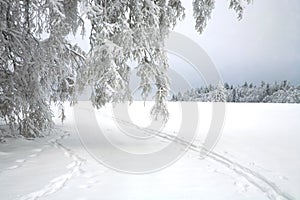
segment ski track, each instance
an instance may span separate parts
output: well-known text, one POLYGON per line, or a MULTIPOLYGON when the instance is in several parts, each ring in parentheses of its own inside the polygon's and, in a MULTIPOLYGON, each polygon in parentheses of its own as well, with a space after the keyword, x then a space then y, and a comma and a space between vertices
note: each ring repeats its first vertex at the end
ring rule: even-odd
MULTIPOLYGON (((246 179, 249 183, 257 188, 266 195, 268 199, 273 200, 295 200, 295 198, 288 194, 284 192, 273 182, 269 180, 261 174, 246 167, 220 154, 210 150, 206 156, 214 161, 219 163, 228 168, 240 176, 246 179)), ((179 144, 189 148, 189 149, 200 154, 201 150, 205 150, 203 146, 199 145, 199 146, 195 145, 173 135, 163 132, 147 128, 142 128, 130 122, 115 118, 114 119, 124 124, 135 128, 142 131, 147 134, 151 136, 155 136, 169 141, 173 141, 179 144)))
MULTIPOLYGON (((273 182, 269 180, 261 174, 230 159, 216 152, 212 151, 208 153, 207 157, 231 170, 235 173, 244 178, 253 186, 257 188, 266 195, 267 198, 271 200, 295 200, 295 198, 288 194, 284 192, 273 182)), ((61 144, 59 141, 64 139, 71 135, 68 133, 55 138, 48 141, 52 146, 63 151, 65 156, 72 159, 74 161, 67 165, 68 172, 57 177, 51 180, 49 183, 39 190, 25 195, 16 199, 21 200, 36 200, 42 197, 50 195, 60 190, 65 186, 67 182, 75 176, 81 173, 81 167, 85 160, 81 158, 77 155, 70 149, 61 144)), ((137 129, 151 136, 155 136, 163 140, 173 141, 185 147, 187 147, 192 151, 199 153, 205 148, 200 145, 195 145, 173 135, 163 132, 147 128, 142 128, 130 122, 123 120, 115 118, 114 119, 124 124, 137 129)), ((32 150, 31 154, 26 157, 28 158, 20 159, 15 160, 16 164, 9 167, 0 171, 0 174, 8 170, 13 170, 22 167, 24 163, 26 163, 28 159, 36 158, 43 150, 38 148, 32 150)), ((81 188, 89 188, 90 184, 97 183, 99 180, 90 180, 88 185, 78 186, 81 188)))
POLYGON ((65 156, 72 159, 74 161, 67 165, 68 172, 57 177, 51 180, 49 183, 39 190, 25 195, 18 198, 16 199, 21 200, 36 200, 42 197, 44 197, 52 194, 62 189, 68 181, 76 175, 79 175, 81 172, 81 167, 85 160, 81 158, 77 155, 70 149, 66 147, 59 142, 59 140, 63 140, 65 138, 70 136, 69 132, 68 134, 65 134, 53 139, 50 139, 48 142, 54 147, 62 151, 63 151, 65 156))

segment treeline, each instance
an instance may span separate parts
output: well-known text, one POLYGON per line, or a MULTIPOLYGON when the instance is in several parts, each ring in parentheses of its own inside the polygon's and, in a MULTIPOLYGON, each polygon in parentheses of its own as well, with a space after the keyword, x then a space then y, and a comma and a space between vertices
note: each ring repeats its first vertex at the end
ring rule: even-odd
POLYGON ((260 85, 253 85, 255 84, 245 82, 243 85, 234 86, 227 83, 214 86, 212 85, 207 86, 188 90, 183 93, 180 92, 176 94, 172 95, 171 101, 188 101, 211 102, 218 102, 222 101, 231 102, 236 102, 271 103, 300 103, 300 86, 295 86, 286 80, 279 83, 276 82, 272 84, 266 83, 263 80, 260 85))

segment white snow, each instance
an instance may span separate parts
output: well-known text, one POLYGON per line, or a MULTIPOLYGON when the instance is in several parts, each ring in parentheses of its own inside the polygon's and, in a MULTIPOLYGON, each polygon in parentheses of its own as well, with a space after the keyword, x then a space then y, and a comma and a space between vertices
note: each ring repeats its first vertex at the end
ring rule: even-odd
MULTIPOLYGON (((203 141, 210 124, 212 114, 211 109, 211 103, 198 103, 199 109, 199 126, 198 135, 191 148, 180 160, 163 170, 154 173, 139 175, 124 174, 105 167, 94 159, 83 147, 77 134, 72 113, 72 108, 67 107, 67 120, 62 125, 57 118, 57 127, 56 134, 34 140, 12 139, 5 139, 7 143, 0 143, 0 199, 7 200, 44 200, 61 199, 65 200, 134 199, 153 200, 178 199, 211 199, 215 200, 272 199, 300 199, 300 122, 300 105, 292 104, 226 104, 226 118, 221 138, 212 153, 206 159, 200 159, 199 146, 203 141)), ((111 106, 107 106, 95 112, 99 123, 107 135, 111 135, 111 139, 117 138, 124 148, 135 151, 148 152, 158 148, 163 148, 170 135, 174 136, 180 125, 181 117, 181 110, 179 102, 173 102, 168 104, 170 112, 170 119, 161 136, 165 136, 138 146, 132 147, 136 143, 128 142, 118 131, 111 114, 111 106)), ((147 133, 147 129, 137 128, 136 124, 145 127, 149 121, 148 114, 152 103, 147 102, 145 108, 142 102, 135 102, 128 110, 134 124, 126 123, 132 131, 147 133)), ((182 141, 175 137, 174 141, 181 145, 182 141)))

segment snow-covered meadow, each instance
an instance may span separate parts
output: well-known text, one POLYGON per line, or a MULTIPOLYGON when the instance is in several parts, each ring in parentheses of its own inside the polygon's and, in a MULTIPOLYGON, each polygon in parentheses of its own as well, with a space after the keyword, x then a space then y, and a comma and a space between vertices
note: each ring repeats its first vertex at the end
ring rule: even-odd
MULTIPOLYGON (((55 133, 45 137, 32 140, 6 138, 6 143, 0 143, 0 199, 7 200, 13 200, 62 199, 66 200, 115 199, 147 199, 151 200, 168 199, 211 199, 216 200, 230 199, 234 200, 251 199, 281 199, 300 199, 300 123, 300 105, 293 104, 226 104, 226 116, 222 131, 222 135, 213 151, 203 160, 200 156, 200 149, 210 125, 212 114, 212 103, 200 103, 192 102, 199 105, 199 126, 197 132, 197 137, 183 157, 170 166, 157 172, 139 175, 135 175, 117 172, 96 161, 84 148, 77 133, 73 115, 73 108, 66 106, 67 118, 63 125, 57 117, 55 133)), ((129 142, 115 124, 116 120, 111 114, 111 104, 95 112, 99 124, 112 141, 122 145, 129 150, 145 152, 154 150, 171 142, 182 145, 181 138, 174 137, 180 126, 181 116, 180 102, 173 102, 168 104, 170 112, 170 119, 161 134, 156 136, 158 140, 145 141, 143 145, 137 145, 133 142, 129 142)), ((129 109, 129 112, 132 122, 122 122, 134 132, 141 134, 150 134, 147 130, 140 127, 146 126, 149 121, 148 115, 152 103, 147 102, 145 108, 143 102, 134 102, 129 109)), ((97 148, 102 149, 101 144, 97 148)))

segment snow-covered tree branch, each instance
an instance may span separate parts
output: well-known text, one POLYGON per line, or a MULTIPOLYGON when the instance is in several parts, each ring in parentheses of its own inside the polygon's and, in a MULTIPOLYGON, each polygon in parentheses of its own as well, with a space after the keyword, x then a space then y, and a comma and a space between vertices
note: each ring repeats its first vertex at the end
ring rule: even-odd
MULTIPOLYGON (((131 100, 129 85, 130 68, 127 63, 130 59, 138 62, 138 75, 141 79, 140 87, 142 97, 146 99, 151 90, 151 85, 156 84, 155 105, 151 112, 156 118, 161 114, 166 121, 168 116, 166 104, 169 87, 169 83, 167 75, 168 63, 166 55, 164 42, 170 30, 176 25, 177 21, 184 18, 184 8, 180 0, 90 0, 86 1, 76 0, 22 0, 18 1, 0 0, 0 117, 5 119, 11 127, 19 129, 21 135, 28 137, 35 137, 51 127, 52 123, 51 102, 61 106, 63 102, 68 101, 75 104, 77 94, 86 84, 91 84, 93 88, 91 100, 97 108, 109 102, 121 102, 125 100, 131 100), (84 19, 89 21, 92 27, 89 38, 91 49, 87 54, 77 46, 70 43, 68 36, 80 32, 83 37, 85 32, 84 19)), ((205 27, 214 7, 214 0, 194 0, 193 4, 196 21, 196 30, 201 33, 205 27)), ((238 18, 242 17, 244 1, 230 0, 230 7, 238 13, 238 18)), ((62 118, 64 118, 63 107, 61 107, 62 118)), ((251 0, 246 0, 247 4, 251 0)))

